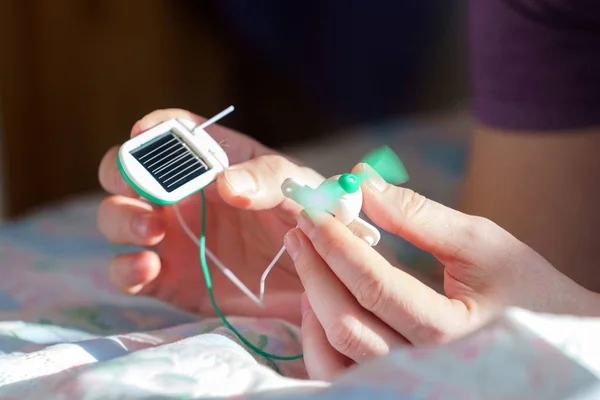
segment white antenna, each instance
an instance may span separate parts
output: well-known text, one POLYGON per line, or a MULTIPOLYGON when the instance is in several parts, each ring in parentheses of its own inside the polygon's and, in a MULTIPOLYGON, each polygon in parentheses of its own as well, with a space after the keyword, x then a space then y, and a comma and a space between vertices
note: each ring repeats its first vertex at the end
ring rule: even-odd
POLYGON ((209 126, 213 124, 232 112, 234 111, 234 106, 232 105, 230 106, 206 121, 199 125, 196 129, 204 129, 209 126))

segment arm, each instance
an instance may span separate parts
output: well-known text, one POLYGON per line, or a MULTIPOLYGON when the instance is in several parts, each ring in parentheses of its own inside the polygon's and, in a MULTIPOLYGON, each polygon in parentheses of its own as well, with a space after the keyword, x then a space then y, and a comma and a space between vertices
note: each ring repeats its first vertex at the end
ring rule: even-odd
POLYGON ((523 134, 516 135, 480 126, 473 135, 472 154, 463 194, 462 210, 468 214, 484 216, 494 221, 541 254, 553 265, 574 280, 592 290, 600 292, 600 259, 598 255, 600 219, 600 130, 595 129, 572 131, 555 135, 523 134))
POLYGON ((490 218, 539 252, 560 270, 589 288, 600 292, 600 262, 597 255, 600 239, 596 231, 600 223, 600 74, 600 55, 597 50, 600 45, 600 3, 562 0, 472 0, 471 5, 471 45, 475 114, 480 123, 473 136, 470 161, 462 201, 462 208, 465 212, 490 218))

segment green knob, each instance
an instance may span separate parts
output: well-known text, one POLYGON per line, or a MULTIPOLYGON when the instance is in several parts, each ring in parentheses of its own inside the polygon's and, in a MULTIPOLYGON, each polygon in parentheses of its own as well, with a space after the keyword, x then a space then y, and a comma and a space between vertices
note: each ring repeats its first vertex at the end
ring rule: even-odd
POLYGON ((340 186, 345 192, 349 194, 357 192, 360 188, 360 184, 358 179, 355 175, 348 173, 339 176, 338 182, 340 186))

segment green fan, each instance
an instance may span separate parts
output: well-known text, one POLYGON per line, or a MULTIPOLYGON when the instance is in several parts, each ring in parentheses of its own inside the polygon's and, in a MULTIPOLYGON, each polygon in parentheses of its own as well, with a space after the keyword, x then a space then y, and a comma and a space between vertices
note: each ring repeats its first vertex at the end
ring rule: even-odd
MULTIPOLYGON (((331 177, 324 181, 319 187, 315 189, 303 184, 294 178, 287 179, 282 186, 282 190, 285 196, 292 199, 306 209, 321 210, 329 213, 351 228, 356 233, 373 234, 374 228, 359 218, 362 205, 362 192, 359 187, 363 180, 368 179, 368 173, 362 172, 357 174, 347 173, 331 177)), ((386 182, 396 185, 402 184, 408 181, 408 175, 404 165, 397 155, 386 145, 367 154, 361 161, 375 170, 386 182)), ((376 243, 379 239, 378 231, 372 241, 376 243)))

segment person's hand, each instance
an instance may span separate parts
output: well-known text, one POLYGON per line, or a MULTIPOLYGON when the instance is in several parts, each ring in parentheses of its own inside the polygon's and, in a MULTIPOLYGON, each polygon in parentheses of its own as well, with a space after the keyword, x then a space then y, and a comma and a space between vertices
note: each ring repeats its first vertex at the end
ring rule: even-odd
POLYGON ((596 294, 587 291, 556 270, 538 254, 489 220, 464 214, 427 199, 410 190, 388 185, 371 169, 363 164, 354 169, 365 169, 371 178, 362 183, 364 199, 363 209, 372 221, 380 227, 405 239, 436 257, 445 267, 443 296, 411 276, 392 266, 371 247, 353 234, 330 215, 323 212, 305 210, 298 217, 299 227, 291 230, 284 240, 306 291, 303 300, 302 339, 307 369, 312 378, 329 379, 348 366, 385 354, 395 347, 406 344, 427 345, 443 343, 476 328, 507 306, 517 306, 541 312, 584 314, 599 313, 600 307, 596 294))
MULTIPOLYGON (((231 168, 218 176, 216 183, 205 188, 207 207, 206 246, 257 295, 260 276, 283 244, 283 235, 297 224, 295 218, 301 207, 282 196, 280 185, 287 177, 297 177, 312 185, 317 185, 324 179, 314 171, 297 165, 249 137, 214 124, 207 130, 222 145, 230 160, 231 168)), ((110 278, 120 289, 128 293, 151 296, 188 311, 209 315, 213 315, 199 261, 198 248, 183 231, 171 207, 157 207, 141 199, 120 175, 116 161, 118 148, 112 148, 103 158, 99 171, 101 185, 112 195, 103 201, 98 212, 98 227, 110 241, 118 244, 142 246, 149 250, 120 255, 114 258, 110 266, 110 278)), ((218 270, 210 266, 216 300, 223 312, 239 315, 279 317, 299 323, 301 285, 289 257, 285 253, 268 278, 265 300, 266 308, 262 309, 253 303, 218 270)), ((181 118, 193 120, 197 124, 204 122, 203 118, 182 110, 171 109, 155 111, 134 124, 131 135, 135 136, 168 119, 181 118)), ((197 236, 200 231, 201 202, 198 194, 178 203, 183 217, 197 236)))

